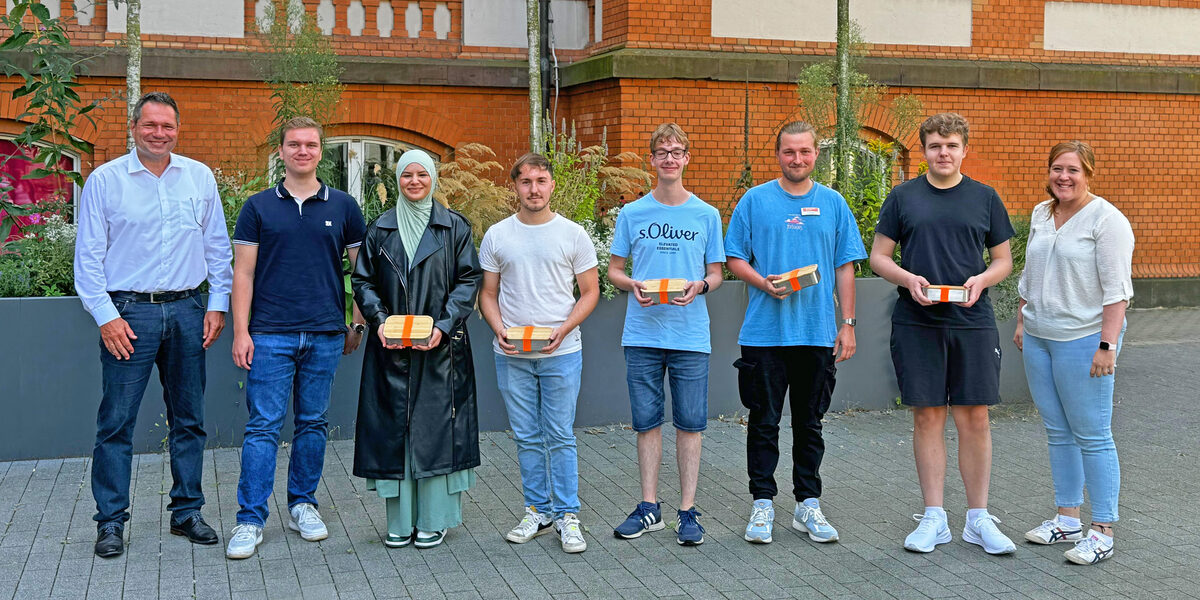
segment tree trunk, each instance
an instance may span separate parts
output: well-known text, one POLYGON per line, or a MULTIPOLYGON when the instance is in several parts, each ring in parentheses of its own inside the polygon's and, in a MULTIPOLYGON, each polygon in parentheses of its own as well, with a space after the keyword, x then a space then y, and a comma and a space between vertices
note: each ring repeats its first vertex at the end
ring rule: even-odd
POLYGON ((530 152, 539 152, 543 151, 542 117, 543 113, 542 98, 541 54, 540 50, 541 42, 541 29, 539 0, 526 0, 527 16, 528 75, 529 97, 530 152))
MULTIPOLYGON (((127 72, 127 116, 132 121, 134 109, 141 95, 140 79, 141 75, 142 47, 140 36, 140 8, 141 0, 125 0, 127 5, 126 44, 128 53, 127 72)), ((129 150, 133 150, 134 144, 132 133, 128 133, 127 146, 129 150)))
POLYGON ((849 0, 838 0, 837 9, 837 48, 836 52, 837 72, 837 94, 836 103, 837 121, 835 145, 836 175, 835 187, 844 195, 849 193, 853 154, 857 145, 857 131, 853 131, 852 124, 856 121, 851 114, 849 54, 851 45, 849 7, 849 0))

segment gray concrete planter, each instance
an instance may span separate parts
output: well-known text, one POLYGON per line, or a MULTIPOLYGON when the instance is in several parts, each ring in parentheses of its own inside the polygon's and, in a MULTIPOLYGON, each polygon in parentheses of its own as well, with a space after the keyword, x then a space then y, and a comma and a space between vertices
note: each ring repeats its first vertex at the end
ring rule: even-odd
MULTIPOLYGON (((0 461, 89 455, 94 441, 95 418, 100 396, 100 348, 97 329, 77 297, 0 299, 0 331, 3 335, 4 360, 0 362, 0 406, 8 426, 0 441, 0 461)), ((894 408, 898 394, 888 348, 894 287, 879 279, 859 279, 857 291, 857 356, 840 366, 832 410, 894 408)), ((583 327, 585 362, 577 415, 578 427, 630 421, 620 339, 626 303, 622 295, 611 301, 603 301, 583 327)), ((741 282, 727 282, 709 296, 713 352, 711 361, 709 415, 746 413, 738 398, 736 372, 731 363, 740 355, 736 341, 746 304, 746 288, 741 282)), ((228 329, 208 353, 206 425, 210 446, 239 446, 246 419, 244 373, 230 360, 232 337, 228 329)), ((503 402, 496 389, 490 330, 477 316, 469 323, 475 353, 480 425, 482 430, 500 430, 508 428, 503 402)), ((353 437, 362 351, 342 360, 334 385, 329 417, 333 439, 353 437)), ((152 377, 140 410, 134 440, 136 452, 155 451, 162 447, 167 431, 161 388, 156 377, 152 377)), ((1011 342, 1014 322, 1000 324, 1003 358, 1001 393, 1006 402, 1029 399, 1019 354, 1011 342)), ((290 425, 285 426, 285 439, 290 436, 290 425)))

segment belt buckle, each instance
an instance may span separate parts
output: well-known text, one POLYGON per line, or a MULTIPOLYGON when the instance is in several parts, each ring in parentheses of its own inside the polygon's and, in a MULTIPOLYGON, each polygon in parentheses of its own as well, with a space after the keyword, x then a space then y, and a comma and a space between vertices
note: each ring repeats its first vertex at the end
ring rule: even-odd
POLYGON ((159 299, 159 296, 168 296, 171 292, 150 292, 150 298, 149 302, 153 304, 169 302, 164 299, 159 299))

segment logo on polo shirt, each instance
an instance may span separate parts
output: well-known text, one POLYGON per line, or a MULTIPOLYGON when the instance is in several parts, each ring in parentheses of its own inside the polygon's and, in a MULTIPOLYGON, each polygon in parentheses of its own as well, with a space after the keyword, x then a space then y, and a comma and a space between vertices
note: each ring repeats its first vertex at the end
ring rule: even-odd
POLYGON ((332 227, 332 222, 328 220, 325 221, 325 226, 328 227, 332 227))
POLYGON ((785 224, 787 229, 792 230, 792 229, 797 230, 802 229, 804 223, 800 216, 795 214, 791 214, 788 219, 785 220, 785 224))

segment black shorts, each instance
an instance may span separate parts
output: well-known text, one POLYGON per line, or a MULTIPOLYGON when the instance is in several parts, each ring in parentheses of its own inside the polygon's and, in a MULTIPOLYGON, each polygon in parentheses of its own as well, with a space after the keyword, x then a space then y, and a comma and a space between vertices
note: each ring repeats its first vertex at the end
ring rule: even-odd
POLYGON ((956 405, 993 405, 999 402, 999 378, 1001 366, 1001 353, 997 329, 957 329, 893 324, 890 344, 892 358, 899 386, 901 403, 908 406, 921 407, 956 405))

